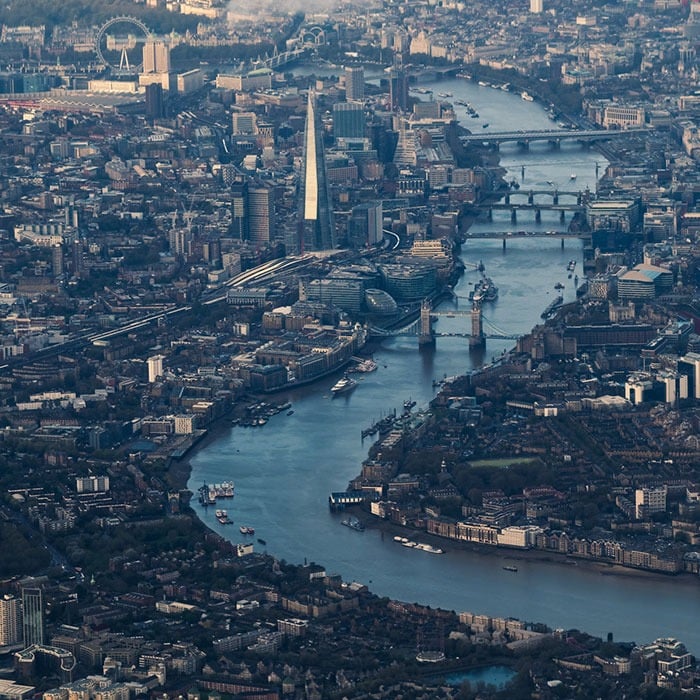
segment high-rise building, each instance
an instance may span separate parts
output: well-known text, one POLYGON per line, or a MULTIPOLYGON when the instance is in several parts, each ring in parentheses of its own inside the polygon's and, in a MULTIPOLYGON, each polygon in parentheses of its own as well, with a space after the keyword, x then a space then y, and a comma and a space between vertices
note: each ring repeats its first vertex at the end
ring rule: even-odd
POLYGON ((687 383, 688 385, 688 394, 690 398, 700 399, 700 353, 694 352, 689 352, 679 359, 677 366, 678 371, 688 377, 687 383))
POLYGON ((362 138, 365 134, 365 117, 363 105, 358 102, 341 102, 333 105, 333 130, 335 138, 362 138))
POLYGON ((32 586, 22 587, 22 615, 23 643, 25 648, 35 644, 42 645, 44 641, 43 606, 43 594, 40 587, 32 586))
POLYGON ((345 82, 346 100, 351 101, 357 100, 360 101, 364 99, 364 71, 362 67, 347 67, 345 71, 345 82))
POLYGON ((145 91, 146 116, 150 119, 160 119, 164 117, 164 109, 163 88, 160 83, 152 83, 146 86, 145 91))
POLYGON ((530 0, 530 13, 536 13, 538 14, 543 12, 543 0, 530 0))
POLYGON ((144 43, 143 52, 143 73, 167 73, 171 71, 170 56, 170 48, 165 42, 149 40, 144 43))
POLYGON ((261 245, 268 243, 271 239, 273 230, 274 214, 274 190, 262 184, 258 186, 252 186, 248 188, 248 224, 249 240, 254 243, 261 245))
POLYGON ((247 240, 248 236, 248 209, 249 205, 248 196, 248 182, 240 178, 232 183, 232 235, 239 240, 247 240))
POLYGON ((163 361, 164 357, 161 355, 150 356, 147 360, 148 372, 148 379, 149 383, 153 383, 157 381, 159 377, 161 377, 163 373, 163 361))
POLYGON ((382 240, 383 236, 383 207, 381 201, 362 203, 352 208, 351 216, 348 222, 348 246, 354 249, 358 249, 367 246, 374 246, 382 240))
POLYGON ((300 193, 301 210, 299 214, 300 232, 300 246, 302 250, 324 250, 333 248, 335 244, 331 200, 326 174, 324 151, 321 131, 317 124, 313 94, 309 92, 304 140, 304 147, 300 193))
POLYGON ((21 602, 19 598, 9 595, 5 595, 0 600, 0 647, 19 644, 22 640, 22 615, 21 602))
POLYGON ((403 111, 407 110, 408 104, 408 78, 406 72, 400 64, 396 64, 391 69, 389 75, 389 89, 391 111, 403 111))
POLYGON ((52 247, 52 266, 54 277, 59 277, 63 274, 64 270, 64 262, 63 251, 62 246, 57 244, 52 247))

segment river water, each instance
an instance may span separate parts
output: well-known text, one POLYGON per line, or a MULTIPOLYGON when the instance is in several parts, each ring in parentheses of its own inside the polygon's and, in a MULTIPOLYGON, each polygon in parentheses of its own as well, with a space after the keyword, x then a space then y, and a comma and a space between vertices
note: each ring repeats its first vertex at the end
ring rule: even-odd
MULTIPOLYGON (((293 563, 316 562, 347 580, 362 581, 379 595, 449 609, 543 622, 553 627, 578 628, 602 637, 611 632, 616 640, 647 642, 661 636, 678 636, 695 654, 700 653, 700 590, 694 580, 604 575, 596 569, 554 561, 518 560, 516 573, 501 568, 512 562, 506 549, 487 554, 451 549, 447 541, 443 556, 404 548, 374 528, 358 532, 339 524, 343 516, 328 511, 328 493, 345 489, 349 480, 357 475, 370 443, 361 441, 360 430, 411 398, 424 408, 434 395, 433 380, 470 371, 513 345, 513 341, 488 339, 484 354, 470 357, 465 337, 438 337, 435 352, 419 353, 415 336, 386 340, 374 356, 380 369, 361 378, 360 385, 349 395, 332 398, 329 391, 337 376, 288 393, 294 414, 279 413, 261 428, 233 427, 192 455, 190 487, 194 492, 204 482, 236 481, 236 499, 223 503, 235 525, 219 525, 212 510, 193 505, 203 522, 234 542, 246 539, 237 530, 241 523, 255 528, 256 548, 293 563)), ((563 283, 565 300, 574 299, 575 289, 565 270, 570 258, 582 265, 581 242, 569 239, 562 250, 559 240, 515 235, 503 250, 501 241, 469 237, 461 252, 468 269, 455 289, 458 299, 440 306, 453 316, 440 316, 435 329, 443 333, 466 331, 468 320, 455 312, 468 308, 467 295, 479 275, 473 267, 481 261, 499 289, 499 300, 484 305, 485 332, 526 333, 539 319, 540 313, 556 295, 555 283, 563 283)), ((501 164, 527 189, 567 189, 595 188, 596 163, 606 165, 601 155, 574 143, 564 143, 558 151, 546 144, 533 144, 528 152, 512 144, 501 148, 501 164)), ((455 107, 466 128, 492 130, 555 128, 542 107, 510 93, 456 78, 425 86, 472 104, 481 118, 467 119, 465 108, 455 107)), ((495 212, 492 222, 476 222, 469 232, 522 230, 529 231, 562 230, 558 214, 543 212, 539 225, 531 212, 523 213, 513 225, 507 212, 495 212)))

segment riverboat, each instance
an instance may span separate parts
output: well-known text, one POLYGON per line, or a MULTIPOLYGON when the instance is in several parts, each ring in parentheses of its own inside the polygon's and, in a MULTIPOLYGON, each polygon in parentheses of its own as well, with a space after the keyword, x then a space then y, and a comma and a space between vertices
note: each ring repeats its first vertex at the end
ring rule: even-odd
POLYGON ((240 533, 244 535, 253 535, 255 532, 254 528, 248 526, 242 525, 239 528, 240 533))
POLYGON ((348 369, 348 373, 367 373, 375 371, 378 367, 377 363, 373 361, 370 357, 359 362, 354 366, 348 369))
POLYGON ((534 97, 524 90, 521 94, 521 97, 523 100, 531 102, 534 101, 534 97))
POLYGON ((415 549, 435 554, 442 554, 445 552, 441 548, 432 546, 432 545, 421 543, 415 545, 415 549))
POLYGON ((516 572, 518 571, 517 567, 510 565, 508 566, 503 566, 502 568, 506 571, 512 572, 516 572))
POLYGON ((229 524, 230 522, 228 515, 226 510, 220 509, 216 509, 215 515, 218 521, 222 524, 229 524))

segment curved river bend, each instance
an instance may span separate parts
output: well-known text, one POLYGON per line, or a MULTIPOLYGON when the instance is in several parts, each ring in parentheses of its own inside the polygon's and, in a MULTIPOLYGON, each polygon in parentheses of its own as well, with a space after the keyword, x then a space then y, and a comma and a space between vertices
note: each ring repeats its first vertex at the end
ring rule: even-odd
MULTIPOLYGON (((616 640, 646 642, 661 636, 678 636, 695 654, 700 653, 700 590, 693 580, 603 575, 595 569, 558 562, 519 560, 517 574, 503 570, 509 552, 499 549, 490 555, 450 549, 441 557, 403 547, 373 528, 360 533, 339 524, 342 517, 327 510, 328 493, 345 489, 349 480, 358 474, 370 442, 361 442, 360 431, 410 397, 423 408, 434 395, 433 380, 473 369, 465 338, 438 338, 435 353, 418 353, 416 337, 388 339, 374 355, 380 369, 362 377, 360 385, 349 395, 331 399, 329 392, 333 377, 289 393, 294 413, 277 415, 261 428, 232 428, 192 455, 191 491, 203 484, 235 480, 236 499, 223 503, 236 525, 223 527, 216 520, 213 508, 194 507, 205 524, 235 542, 243 539, 237 528, 242 524, 253 526, 271 555, 293 562, 315 561, 347 580, 363 581, 378 595, 444 608, 543 622, 553 627, 578 628, 601 637, 612 631, 616 640)), ((468 309, 467 293, 479 275, 468 266, 481 260, 500 291, 498 301, 485 305, 486 326, 512 334, 527 333, 556 294, 554 284, 565 283, 564 299, 573 299, 575 292, 565 269, 570 258, 581 262, 581 242, 567 241, 564 251, 555 239, 514 237, 503 252, 500 241, 469 238, 461 253, 469 269, 456 288, 460 304, 468 309)), ((562 190, 595 186, 596 165, 605 166, 602 156, 573 143, 564 143, 559 151, 538 143, 525 152, 514 145, 501 148, 501 161, 511 177, 520 181, 524 170, 523 188, 546 189, 551 182, 562 190)), ((507 92, 455 79, 426 86, 473 105, 481 118, 468 120, 464 107, 455 106, 459 117, 473 131, 487 121, 489 130, 554 128, 543 108, 507 92)), ((544 212, 538 225, 531 214, 522 214, 516 228, 529 231, 561 229, 558 215, 544 212)), ((470 231, 514 229, 508 214, 495 212, 493 222, 475 224, 470 231)), ((467 320, 441 316, 438 325, 440 332, 460 331, 467 320)), ((486 361, 511 345, 511 341, 487 340, 486 361)))

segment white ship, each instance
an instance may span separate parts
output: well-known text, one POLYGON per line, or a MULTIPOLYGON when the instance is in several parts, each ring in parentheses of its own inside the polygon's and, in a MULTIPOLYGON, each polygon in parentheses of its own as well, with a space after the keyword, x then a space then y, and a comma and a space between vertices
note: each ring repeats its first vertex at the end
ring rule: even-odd
POLYGON ((357 381, 346 375, 339 380, 331 387, 331 392, 336 395, 349 392, 357 386, 357 381))

